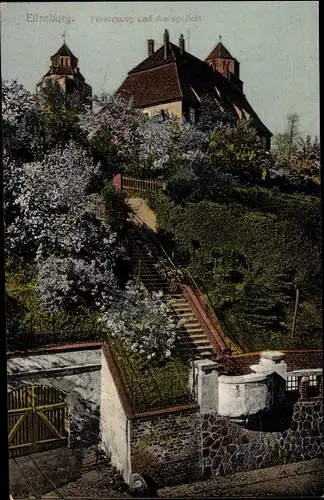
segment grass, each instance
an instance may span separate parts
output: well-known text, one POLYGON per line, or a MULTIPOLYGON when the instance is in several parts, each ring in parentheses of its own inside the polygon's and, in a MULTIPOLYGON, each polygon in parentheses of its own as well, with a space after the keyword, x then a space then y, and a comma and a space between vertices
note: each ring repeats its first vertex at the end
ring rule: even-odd
POLYGON ((110 341, 109 344, 111 348, 115 359, 120 371, 121 377, 134 410, 140 412, 175 406, 194 401, 189 388, 189 374, 191 368, 189 362, 179 357, 173 357, 163 362, 158 362, 148 361, 142 357, 129 352, 125 346, 117 342, 110 341))

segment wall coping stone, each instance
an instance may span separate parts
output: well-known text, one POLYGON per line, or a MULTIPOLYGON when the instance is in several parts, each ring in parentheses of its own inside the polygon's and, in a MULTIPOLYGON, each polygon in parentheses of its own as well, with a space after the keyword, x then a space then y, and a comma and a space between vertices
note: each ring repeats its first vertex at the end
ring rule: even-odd
POLYGON ((199 370, 201 370, 205 372, 209 372, 217 370, 221 365, 218 363, 214 361, 212 361, 208 359, 204 359, 200 360, 195 360, 194 363, 195 367, 199 370))
POLYGON ((235 375, 231 376, 227 375, 222 375, 218 377, 218 379, 219 383, 228 384, 243 384, 251 382, 256 382, 264 380, 270 375, 275 372, 273 369, 272 370, 264 371, 260 374, 255 373, 251 373, 243 375, 235 375))
POLYGON ((92 371, 101 371, 101 364, 89 364, 87 365, 80 365, 64 366, 56 368, 52 368, 36 370, 11 372, 7 375, 10 380, 21 377, 29 377, 40 376, 55 377, 72 375, 77 374, 84 373, 92 371))
POLYGON ((7 358, 18 357, 27 357, 32 355, 43 354, 49 354, 59 352, 63 352, 85 350, 89 350, 101 348, 104 342, 92 342, 86 343, 84 342, 82 343, 67 344, 59 346, 51 346, 39 348, 24 350, 26 351, 17 351, 7 352, 7 358))
POLYGON ((288 372, 287 371, 287 376, 303 375, 318 374, 323 374, 323 369, 321 368, 311 368, 309 369, 305 369, 295 370, 288 372))
POLYGON ((283 360, 286 354, 280 351, 262 351, 260 354, 261 358, 260 361, 262 361, 262 359, 270 360, 274 362, 277 362, 283 360))
POLYGON ((189 412, 194 410, 198 410, 200 408, 199 404, 195 403, 188 403, 190 404, 185 404, 180 406, 174 407, 164 408, 150 411, 141 413, 134 413, 131 418, 132 420, 143 419, 150 417, 170 414, 173 413, 178 413, 189 412))

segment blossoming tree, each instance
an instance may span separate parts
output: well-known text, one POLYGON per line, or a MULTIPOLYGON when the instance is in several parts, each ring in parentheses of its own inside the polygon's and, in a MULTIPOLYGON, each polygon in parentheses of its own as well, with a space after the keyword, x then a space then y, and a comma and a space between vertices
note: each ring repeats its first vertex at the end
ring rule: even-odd
POLYGON ((171 356, 171 351, 175 344, 177 337, 180 324, 173 317, 169 308, 164 300, 162 292, 153 293, 152 297, 147 296, 133 284, 129 283, 124 294, 120 300, 115 303, 112 309, 104 311, 101 316, 100 321, 109 336, 113 339, 122 342, 132 352, 145 356, 148 360, 153 359, 163 359, 171 356))

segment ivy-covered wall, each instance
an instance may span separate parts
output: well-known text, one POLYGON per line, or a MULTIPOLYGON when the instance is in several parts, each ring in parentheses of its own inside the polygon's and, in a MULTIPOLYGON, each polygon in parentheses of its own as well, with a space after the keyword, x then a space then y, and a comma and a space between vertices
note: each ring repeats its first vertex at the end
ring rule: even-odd
POLYGON ((249 188, 233 191, 232 198, 227 194, 227 199, 218 202, 204 201, 196 203, 175 204, 159 193, 149 201, 157 216, 158 232, 164 244, 182 267, 186 267, 197 282, 203 292, 207 293, 223 325, 244 348, 246 352, 267 349, 277 349, 297 347, 316 348, 321 347, 321 327, 320 230, 320 208, 318 199, 310 196, 283 195, 271 190, 249 188), (292 328, 297 288, 299 291, 298 312, 294 335, 292 328))

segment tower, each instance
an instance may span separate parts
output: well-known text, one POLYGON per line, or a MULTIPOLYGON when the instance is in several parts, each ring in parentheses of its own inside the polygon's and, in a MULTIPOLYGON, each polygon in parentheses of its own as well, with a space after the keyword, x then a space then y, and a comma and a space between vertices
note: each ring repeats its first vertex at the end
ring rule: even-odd
POLYGON ((46 86, 47 82, 57 82, 60 87, 63 91, 76 97, 79 104, 87 104, 91 105, 92 93, 92 87, 85 83, 85 79, 81 73, 78 64, 78 59, 71 51, 65 42, 65 33, 63 36, 63 44, 55 54, 51 56, 51 63, 49 71, 44 75, 41 81, 37 84, 36 91, 38 95, 42 87, 46 86))
POLYGON ((209 55, 204 61, 229 80, 237 89, 243 92, 243 83, 240 79, 240 72, 239 63, 230 53, 225 46, 221 43, 221 35, 219 38, 219 42, 209 55))

